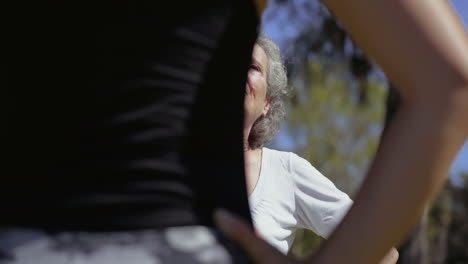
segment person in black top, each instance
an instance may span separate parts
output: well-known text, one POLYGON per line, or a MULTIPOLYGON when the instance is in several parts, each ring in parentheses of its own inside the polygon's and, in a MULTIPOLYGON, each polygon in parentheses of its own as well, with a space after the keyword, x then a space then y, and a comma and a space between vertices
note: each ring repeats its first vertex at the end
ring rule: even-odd
POLYGON ((30 259, 37 263, 57 263, 65 259, 88 259, 87 263, 104 263, 116 258, 125 263, 144 262, 148 254, 165 263, 210 263, 213 259, 222 263, 247 261, 241 252, 217 234, 212 222, 212 213, 215 207, 226 207, 250 220, 245 186, 242 149, 243 101, 245 81, 258 22, 253 1, 204 1, 130 1, 59 3, 54 1, 2 4, 3 17, 10 23, 2 25, 2 111, 5 116, 2 137, 3 164, 0 188, 0 207, 3 213, 0 220, 0 263, 15 263, 30 259), (99 248, 112 248, 110 260, 99 248), (125 262, 126 254, 138 256, 125 262), (141 249, 138 254, 132 251, 135 247, 141 249), (39 240, 43 247, 34 247, 39 240))

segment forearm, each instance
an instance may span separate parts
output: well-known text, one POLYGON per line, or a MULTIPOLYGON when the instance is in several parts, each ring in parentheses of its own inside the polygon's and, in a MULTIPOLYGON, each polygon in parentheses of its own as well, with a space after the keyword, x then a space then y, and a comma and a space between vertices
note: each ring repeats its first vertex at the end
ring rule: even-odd
POLYGON ((318 252, 316 256, 317 263, 376 263, 385 253, 391 245, 398 245, 402 238, 415 224, 418 220, 424 207, 434 194, 441 187, 451 161, 465 138, 456 120, 444 117, 448 116, 442 108, 437 116, 428 112, 414 111, 411 106, 404 105, 391 125, 365 181, 349 213, 341 224, 318 252))
POLYGON ((461 25, 445 2, 434 0, 325 0, 327 4, 336 16, 340 19, 359 45, 379 64, 396 85, 403 97, 403 103, 391 124, 352 208, 341 224, 318 252, 314 259, 319 263, 376 263, 392 245, 397 245, 418 220, 424 207, 441 187, 445 179, 451 162, 468 135, 468 123, 465 119, 468 115, 468 41, 461 25))

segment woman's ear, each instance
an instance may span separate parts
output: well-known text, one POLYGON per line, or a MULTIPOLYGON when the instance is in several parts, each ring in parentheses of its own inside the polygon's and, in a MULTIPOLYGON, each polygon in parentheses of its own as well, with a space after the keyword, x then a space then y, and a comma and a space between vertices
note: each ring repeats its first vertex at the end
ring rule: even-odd
POLYGON ((265 103, 264 107, 262 111, 262 116, 266 116, 266 115, 268 112, 270 108, 272 99, 270 98, 272 97, 268 97, 265 101, 265 103))

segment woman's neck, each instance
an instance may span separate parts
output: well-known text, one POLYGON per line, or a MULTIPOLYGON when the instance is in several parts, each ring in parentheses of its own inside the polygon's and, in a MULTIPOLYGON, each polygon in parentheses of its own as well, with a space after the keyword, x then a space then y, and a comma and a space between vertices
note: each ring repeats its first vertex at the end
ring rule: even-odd
POLYGON ((244 153, 256 150, 252 148, 251 148, 249 144, 249 137, 252 127, 252 125, 244 127, 243 132, 243 149, 244 153))

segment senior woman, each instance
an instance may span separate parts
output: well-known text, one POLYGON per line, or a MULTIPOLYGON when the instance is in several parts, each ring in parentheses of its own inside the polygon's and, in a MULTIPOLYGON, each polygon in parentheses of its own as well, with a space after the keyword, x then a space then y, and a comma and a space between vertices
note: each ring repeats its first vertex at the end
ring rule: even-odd
MULTIPOLYGON (((286 73, 278 48, 271 40, 264 36, 260 36, 254 46, 251 65, 248 74, 244 104, 244 145, 246 180, 252 217, 256 229, 265 240, 285 254, 287 253, 295 237, 295 231, 299 228, 307 228, 322 237, 327 237, 346 213, 352 202, 348 195, 341 191, 307 161, 294 153, 275 150, 264 147, 278 131, 285 114, 283 99, 289 92, 286 73)), ((395 263, 397 258, 396 250, 392 249, 392 254, 385 259, 383 263, 395 263)))

